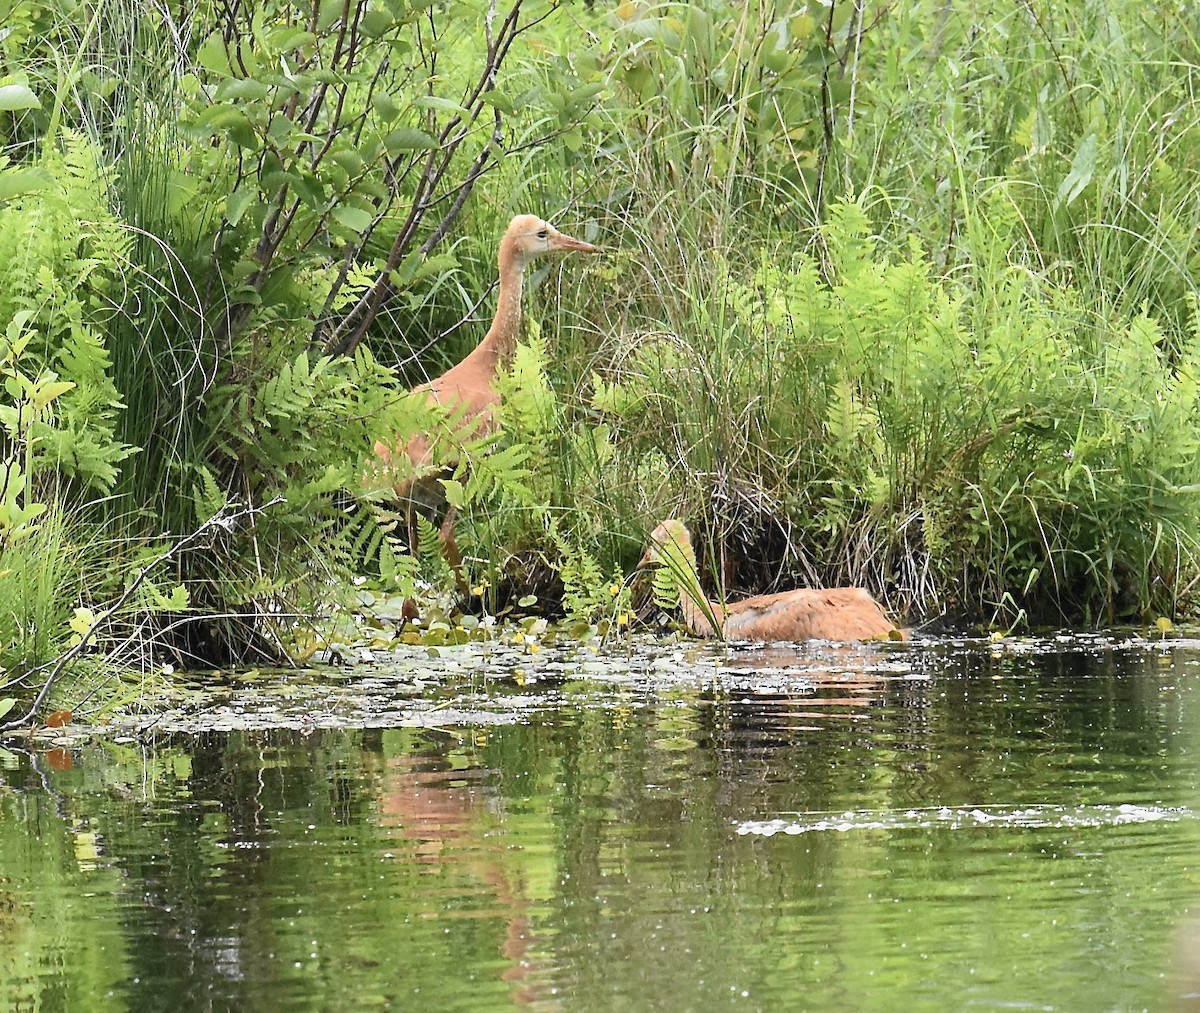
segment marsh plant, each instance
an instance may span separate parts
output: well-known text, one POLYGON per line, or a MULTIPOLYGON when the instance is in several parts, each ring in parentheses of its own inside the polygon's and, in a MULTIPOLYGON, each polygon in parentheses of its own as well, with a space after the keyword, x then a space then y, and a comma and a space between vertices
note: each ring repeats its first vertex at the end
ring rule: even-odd
POLYGON ((1196 322, 1174 355, 1158 322, 1144 314, 1114 321, 1097 347, 1076 293, 1017 271, 978 280, 994 306, 986 328, 971 328, 970 291, 939 277, 919 247, 896 261, 879 252, 861 203, 839 203, 821 230, 824 265, 809 254, 767 257, 743 281, 729 277, 728 261, 710 251, 697 251, 697 268, 718 280, 687 302, 689 315, 640 334, 599 389, 632 472, 651 461, 691 515, 705 518, 717 546, 745 545, 735 560, 722 559, 728 581, 758 562, 752 552, 784 546, 758 565, 775 567, 780 587, 810 578, 869 586, 911 615, 938 611, 997 616, 1019 608, 1039 617, 1080 614, 1099 620, 1127 616, 1148 605, 1169 610, 1179 572, 1194 569, 1198 515, 1196 322))
POLYGON ((148 560, 165 559, 137 603, 152 646, 180 663, 232 663, 281 645, 296 616, 319 612, 359 574, 386 596, 429 593, 452 609, 454 585, 489 589, 471 606, 498 609, 501 594, 588 622, 628 614, 625 581, 655 524, 671 515, 691 522, 711 597, 814 583, 862 583, 911 618, 1102 622, 1189 612, 1197 575, 1195 184, 1200 166, 1196 40, 1177 3, 913 4, 545 3, 516 0, 488 11, 399 3, 196 5, 185 18, 167 4, 9 2, 0 4, 0 312, 4 485, 0 581, 22 575, 0 624, 2 665, 19 668, 67 644, 79 607, 101 616, 148 560), (371 480, 372 442, 430 426, 427 408, 404 392, 472 347, 489 312, 497 236, 513 213, 531 211, 582 228, 606 253, 588 266, 543 266, 528 279, 528 338, 503 386, 499 432, 465 449, 441 489, 457 513, 464 568, 453 571, 427 518, 411 546, 386 482, 371 480), (236 517, 177 555, 164 551, 216 517, 236 517), (84 574, 78 583, 31 573, 37 559, 84 574))

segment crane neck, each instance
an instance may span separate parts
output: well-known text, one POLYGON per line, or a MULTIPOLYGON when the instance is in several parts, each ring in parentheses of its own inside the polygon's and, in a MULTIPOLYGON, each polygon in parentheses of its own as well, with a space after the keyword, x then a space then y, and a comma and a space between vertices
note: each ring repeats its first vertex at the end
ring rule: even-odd
POLYGON ((480 343, 479 350, 497 364, 510 362, 513 356, 520 331, 524 264, 515 250, 502 243, 499 258, 499 288, 495 316, 487 333, 480 343))

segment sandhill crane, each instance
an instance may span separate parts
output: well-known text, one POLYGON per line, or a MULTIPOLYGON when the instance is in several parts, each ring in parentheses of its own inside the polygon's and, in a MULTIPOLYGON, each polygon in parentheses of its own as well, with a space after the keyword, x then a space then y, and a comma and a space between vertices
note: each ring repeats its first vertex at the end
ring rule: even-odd
MULTIPOLYGON (((495 382, 499 370, 510 363, 519 337, 524 269, 536 257, 555 252, 599 253, 594 245, 566 235, 535 215, 514 216, 500 242, 498 257, 499 291, 494 319, 482 341, 463 360, 440 376, 414 388, 412 393, 425 395, 429 403, 442 406, 449 412, 454 423, 447 435, 451 443, 450 452, 441 454, 442 467, 454 465, 454 447, 492 431, 494 423, 493 411, 499 400, 495 382)), ((385 468, 406 457, 408 465, 393 486, 398 497, 410 506, 410 543, 412 538, 411 508, 431 499, 429 481, 444 471, 432 469, 434 444, 438 437, 428 433, 417 433, 398 446, 379 441, 374 444, 374 454, 385 468)), ((458 566, 451 536, 453 511, 449 512, 441 530, 453 566, 458 566)))
POLYGON ((723 639, 759 641, 802 641, 812 639, 839 641, 856 641, 903 638, 904 634, 889 620, 873 597, 862 588, 802 589, 757 596, 723 606, 702 596, 696 577, 695 555, 688 529, 682 522, 672 519, 663 522, 651 533, 649 545, 638 566, 667 565, 677 572, 681 589, 681 602, 684 621, 693 634, 706 638, 720 635, 723 639))
MULTIPOLYGON (((467 439, 487 433, 493 425, 493 410, 498 401, 495 381, 499 369, 511 361, 519 334, 524 269, 535 258, 553 252, 599 252, 595 246, 564 234, 535 215, 519 215, 512 220, 501 240, 498 257, 499 291, 496 312, 490 328, 478 346, 456 365, 438 377, 414 388, 412 393, 424 393, 430 403, 442 405, 458 419, 457 438, 467 439)), ((374 445, 375 453, 385 466, 395 457, 403 455, 409 459, 417 472, 431 463, 433 440, 428 434, 414 434, 402 447, 394 448, 381 441, 374 445)), ((420 478, 420 474, 403 479, 397 486, 397 494, 406 494, 409 486, 420 478)))

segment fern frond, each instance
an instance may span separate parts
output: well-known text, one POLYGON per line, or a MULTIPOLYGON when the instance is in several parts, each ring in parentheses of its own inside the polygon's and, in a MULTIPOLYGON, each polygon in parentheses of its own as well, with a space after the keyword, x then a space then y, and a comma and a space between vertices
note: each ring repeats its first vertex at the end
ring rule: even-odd
POLYGON ((533 505, 537 500, 529 482, 531 473, 528 464, 531 454, 530 446, 522 443, 515 443, 492 450, 491 454, 471 459, 469 468, 463 467, 459 471, 466 471, 465 502, 474 503, 496 499, 523 505, 533 505))
POLYGON ((415 598, 421 593, 417 582, 421 572, 419 562, 413 555, 403 552, 398 552, 394 539, 382 538, 378 548, 378 562, 381 585, 405 597, 415 598))
POLYGON ((681 605, 681 575, 676 568, 666 565, 661 565, 654 568, 652 578, 653 599, 656 606, 665 611, 673 611, 681 605))
POLYGON ((421 514, 415 514, 415 523, 417 538, 416 555, 425 560, 438 560, 442 559, 443 546, 439 536, 439 531, 430 520, 421 514))
POLYGON ((193 500, 195 504, 197 516, 206 517, 214 516, 227 505, 227 497, 224 490, 220 488, 210 469, 201 464, 195 467, 195 471, 198 482, 193 487, 193 500))

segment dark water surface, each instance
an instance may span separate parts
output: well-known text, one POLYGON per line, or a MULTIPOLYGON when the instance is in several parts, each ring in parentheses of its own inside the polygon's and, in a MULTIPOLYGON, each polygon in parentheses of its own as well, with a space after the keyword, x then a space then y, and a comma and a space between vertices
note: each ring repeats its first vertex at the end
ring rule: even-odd
POLYGON ((346 672, 232 679, 155 717, 136 718, 54 749, 0 751, 0 1010, 486 1010, 528 1006, 544 1010, 1170 1010, 1196 1007, 1200 977, 1200 642, 1103 636, 992 643, 939 642, 858 649, 706 649, 638 642, 609 654, 467 647, 359 665, 346 672))

